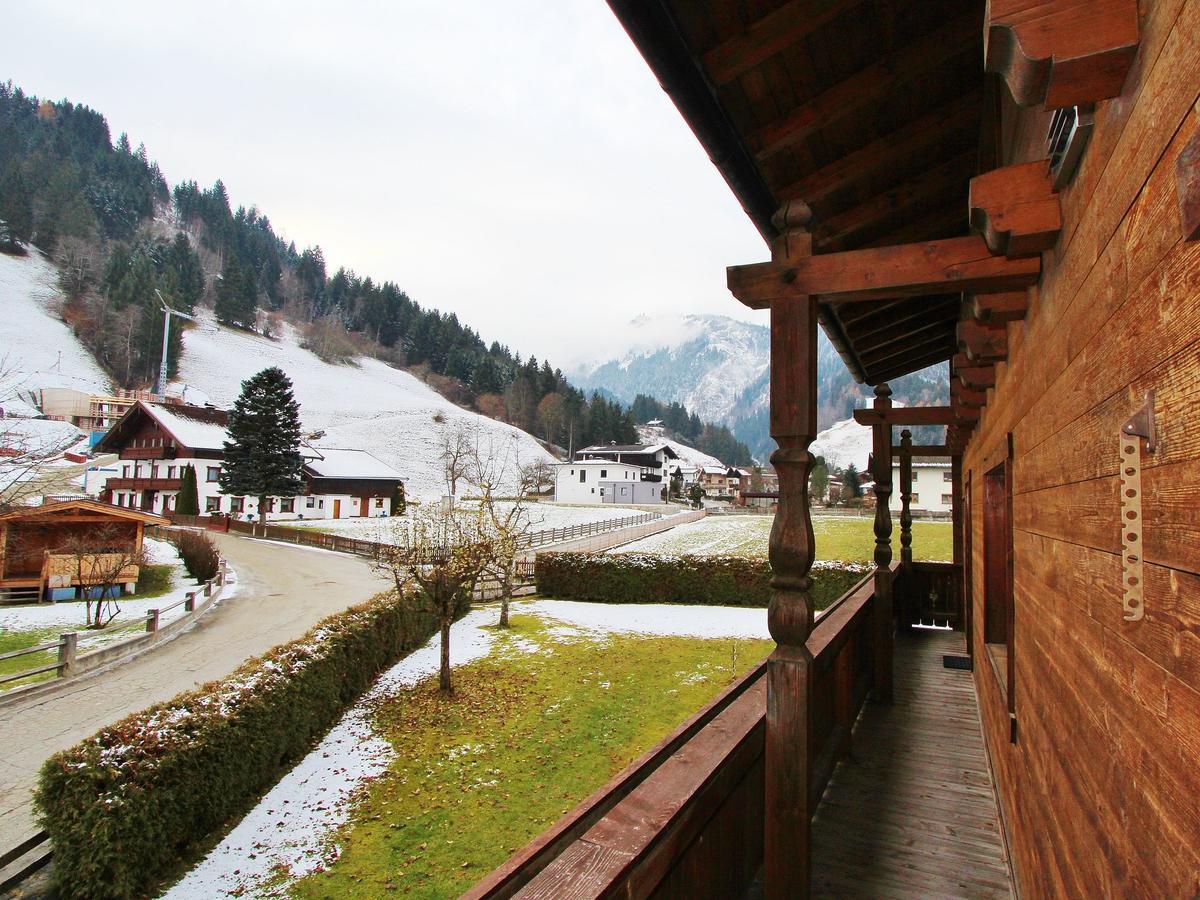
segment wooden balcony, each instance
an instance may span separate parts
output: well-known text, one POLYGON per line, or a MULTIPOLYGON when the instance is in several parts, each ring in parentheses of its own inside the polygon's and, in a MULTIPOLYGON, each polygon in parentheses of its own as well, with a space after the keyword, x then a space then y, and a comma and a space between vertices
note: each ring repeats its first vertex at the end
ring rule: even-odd
MULTIPOLYGON (((1011 889, 970 671, 944 668, 942 656, 966 651, 961 632, 907 627, 913 621, 951 615, 945 596, 953 598, 959 570, 950 565, 924 564, 908 578, 893 564, 898 614, 894 641, 892 702, 867 702, 877 674, 875 660, 880 623, 873 576, 863 581, 819 617, 806 645, 814 660, 809 733, 810 785, 814 806, 811 867, 813 895, 838 897, 1011 896, 1011 889)), ((764 662, 669 737, 466 894, 469 898, 645 896, 760 897, 764 843, 766 667, 764 662)))
POLYGON ((109 491, 126 490, 138 491, 142 490, 165 491, 176 491, 181 489, 182 483, 181 478, 109 478, 105 484, 105 489, 109 491))
POLYGON ((163 459, 176 459, 179 450, 173 446, 160 446, 158 447, 127 447, 121 450, 120 458, 124 460, 163 459))

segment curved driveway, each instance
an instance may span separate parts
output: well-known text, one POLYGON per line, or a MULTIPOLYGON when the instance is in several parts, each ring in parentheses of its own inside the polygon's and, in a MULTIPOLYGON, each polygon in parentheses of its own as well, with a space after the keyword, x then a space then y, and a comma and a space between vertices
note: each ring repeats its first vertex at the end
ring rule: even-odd
POLYGON ((207 681, 223 677, 247 659, 302 634, 320 619, 371 597, 390 584, 372 573, 366 561, 351 556, 228 535, 214 534, 221 552, 238 575, 237 594, 222 602, 185 633, 131 661, 110 670, 82 678, 63 692, 0 710, 0 853, 36 831, 31 808, 31 793, 43 761, 56 751, 70 746, 119 718, 207 681))

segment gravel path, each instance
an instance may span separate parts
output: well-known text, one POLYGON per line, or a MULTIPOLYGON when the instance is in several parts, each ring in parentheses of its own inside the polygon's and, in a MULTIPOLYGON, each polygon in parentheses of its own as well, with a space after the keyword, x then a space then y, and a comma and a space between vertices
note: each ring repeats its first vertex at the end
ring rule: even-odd
POLYGON ((115 669, 78 680, 71 690, 0 710, 0 851, 7 850, 35 831, 30 796, 41 765, 52 753, 72 745, 127 714, 229 673, 245 660, 300 635, 322 618, 366 599, 388 586, 361 559, 325 551, 217 534, 213 535, 238 577, 238 591, 202 618, 197 625, 173 640, 115 669))

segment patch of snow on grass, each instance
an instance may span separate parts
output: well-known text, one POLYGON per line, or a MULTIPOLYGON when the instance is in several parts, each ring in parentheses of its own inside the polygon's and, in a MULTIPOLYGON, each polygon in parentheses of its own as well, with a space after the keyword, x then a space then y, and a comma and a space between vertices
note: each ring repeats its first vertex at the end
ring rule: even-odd
POLYGON ((601 633, 618 633, 665 637, 770 639, 765 608, 753 608, 659 604, 616 604, 558 600, 535 600, 513 603, 512 612, 531 613, 573 627, 601 633))
MULTIPOLYGON (((162 896, 182 900, 200 897, 237 896, 248 892, 254 896, 276 896, 286 893, 286 885, 276 885, 281 872, 295 879, 331 864, 341 851, 326 838, 348 818, 350 801, 358 788, 386 771, 395 753, 389 742, 376 736, 371 725, 374 703, 401 687, 412 685, 437 672, 441 661, 438 635, 382 675, 362 699, 349 710, 314 750, 286 775, 206 858, 162 896)), ((460 666, 487 655, 495 639, 493 609, 480 609, 469 614, 451 627, 451 665, 460 666)))

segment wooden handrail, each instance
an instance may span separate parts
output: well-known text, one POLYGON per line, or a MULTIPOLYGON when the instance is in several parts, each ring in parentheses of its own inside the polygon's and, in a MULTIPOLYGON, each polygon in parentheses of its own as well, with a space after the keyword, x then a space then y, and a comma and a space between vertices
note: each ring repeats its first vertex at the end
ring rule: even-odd
POLYGON ((58 648, 62 643, 61 639, 55 641, 42 644, 32 647, 7 652, 0 654, 0 661, 58 648))

